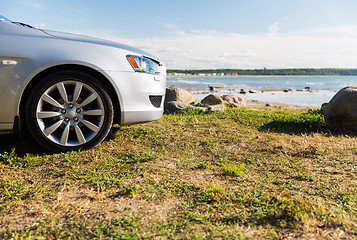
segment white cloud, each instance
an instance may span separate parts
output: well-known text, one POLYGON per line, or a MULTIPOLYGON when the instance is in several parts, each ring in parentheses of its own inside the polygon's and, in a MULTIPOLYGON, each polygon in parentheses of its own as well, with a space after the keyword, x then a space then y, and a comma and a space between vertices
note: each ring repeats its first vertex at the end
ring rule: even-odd
POLYGON ((331 36, 339 37, 343 36, 348 37, 346 36, 355 37, 357 36, 357 25, 350 25, 348 26, 329 27, 327 28, 319 28, 307 30, 300 32, 296 32, 296 34, 307 35, 305 34, 311 35, 328 36, 333 37, 331 36))
POLYGON ((292 33, 279 33, 279 23, 274 23, 270 29, 270 34, 246 34, 224 33, 205 31, 194 31, 187 33, 181 31, 181 35, 174 35, 163 37, 139 39, 125 39, 111 38, 114 40, 140 48, 153 54, 165 62, 168 68, 179 69, 240 68, 298 68, 302 67, 311 68, 323 68, 327 67, 350 68, 357 68, 357 26, 351 26, 335 28, 317 29, 292 33))
POLYGON ((268 27, 269 33, 269 34, 273 35, 277 34, 280 30, 280 25, 279 27, 280 23, 278 22, 276 22, 274 23, 268 27))
POLYGON ((164 23, 160 24, 163 25, 161 26, 167 29, 175 29, 175 30, 179 28, 178 25, 169 23, 164 23))

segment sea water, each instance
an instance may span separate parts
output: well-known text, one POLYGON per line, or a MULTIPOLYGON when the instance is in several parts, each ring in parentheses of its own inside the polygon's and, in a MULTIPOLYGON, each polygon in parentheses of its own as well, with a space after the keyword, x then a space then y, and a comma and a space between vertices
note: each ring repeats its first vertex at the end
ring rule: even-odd
POLYGON ((217 88, 218 94, 236 94, 248 100, 254 100, 267 102, 303 106, 318 107, 322 104, 329 101, 339 90, 347 86, 352 86, 357 85, 357 76, 248 76, 230 77, 226 76, 218 77, 188 77, 167 77, 167 85, 181 88, 190 89, 198 100, 203 97, 204 93, 209 92, 209 86, 217 86, 224 85, 226 88, 217 88), (240 94, 242 88, 248 93, 244 94, 240 94), (281 90, 292 90, 287 93, 281 90), (256 93, 249 93, 250 90, 256 93))

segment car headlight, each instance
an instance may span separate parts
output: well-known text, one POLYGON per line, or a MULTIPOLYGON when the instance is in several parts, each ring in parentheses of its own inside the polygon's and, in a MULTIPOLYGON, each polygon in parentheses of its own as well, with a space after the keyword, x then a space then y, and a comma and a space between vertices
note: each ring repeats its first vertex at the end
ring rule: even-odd
POLYGON ((143 72, 151 74, 155 74, 155 73, 159 72, 159 64, 156 62, 148 58, 144 57, 137 56, 133 55, 128 55, 127 58, 134 70, 134 71, 139 72, 143 72))

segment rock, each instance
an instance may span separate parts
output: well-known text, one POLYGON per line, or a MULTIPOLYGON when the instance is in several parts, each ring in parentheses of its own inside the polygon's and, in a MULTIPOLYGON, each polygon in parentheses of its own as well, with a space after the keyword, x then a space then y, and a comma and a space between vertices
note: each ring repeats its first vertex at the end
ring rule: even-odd
POLYGON ((274 104, 266 103, 266 105, 264 106, 268 107, 272 107, 273 105, 274 104))
POLYGON ((203 99, 202 99, 201 103, 207 105, 215 105, 222 104, 224 103, 222 99, 219 95, 215 94, 211 94, 207 96, 203 99))
POLYGON ((253 94, 258 92, 254 90, 249 90, 249 93, 253 94))
POLYGON ((243 99, 235 95, 223 95, 222 98, 226 103, 229 107, 234 107, 238 108, 246 106, 246 101, 243 99))
POLYGON ((191 110, 189 109, 193 109, 203 112, 207 111, 206 110, 206 108, 202 107, 197 107, 192 105, 177 101, 170 101, 165 105, 164 112, 167 114, 173 114, 182 111, 191 110))
POLYGON ((242 89, 240 90, 240 94, 246 94, 247 93, 246 90, 242 89))
POLYGON ((325 112, 325 110, 328 104, 329 103, 323 103, 321 106, 321 110, 324 114, 325 112))
POLYGON ((192 94, 186 90, 179 88, 168 86, 166 88, 165 103, 164 101, 165 107, 168 102, 173 101, 181 102, 183 103, 190 104, 194 102, 194 98, 192 94))
POLYGON ((215 90, 215 87, 213 86, 209 86, 209 90, 212 92, 216 91, 215 90))
POLYGON ((171 101, 166 104, 165 105, 165 113, 175 113, 179 111, 185 110, 191 107, 191 105, 189 104, 177 101, 171 101))
POLYGON ((336 94, 330 101, 326 106, 325 111, 324 117, 328 128, 332 130, 340 131, 347 130, 357 130, 357 87, 353 87, 349 86, 351 87, 346 87, 342 89, 338 92, 336 94))
POLYGON ((201 103, 197 103, 192 106, 204 108, 208 106, 206 105, 201 103))
POLYGON ((223 104, 219 104, 217 105, 212 105, 207 108, 207 111, 210 112, 221 112, 225 111, 225 106, 223 104))

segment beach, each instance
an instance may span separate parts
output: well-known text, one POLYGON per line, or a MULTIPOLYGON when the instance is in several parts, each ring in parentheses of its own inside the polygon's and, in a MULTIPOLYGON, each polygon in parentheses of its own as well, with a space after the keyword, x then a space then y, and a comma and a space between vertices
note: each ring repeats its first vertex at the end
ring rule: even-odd
POLYGON ((248 90, 245 94, 240 93, 240 91, 232 90, 222 90, 222 89, 213 91, 193 90, 188 89, 193 95, 196 102, 200 102, 203 98, 212 93, 220 95, 220 96, 232 94, 244 99, 249 107, 267 107, 272 106, 276 107, 279 106, 287 108, 316 108, 321 107, 322 104, 327 102, 333 97, 336 92, 328 91, 288 91, 280 90, 258 91, 254 90, 251 94, 248 90))
POLYGON ((294 106, 312 108, 319 108, 324 103, 329 102, 334 95, 341 89, 345 87, 357 84, 357 76, 248 76, 228 77, 214 76, 216 77, 185 76, 180 77, 168 77, 167 81, 167 85, 187 89, 192 93, 197 103, 204 97, 211 93, 215 93, 219 95, 233 94, 245 99, 248 105, 271 105, 294 106), (224 86, 224 88, 217 88, 212 91, 208 88, 211 86, 224 86))

